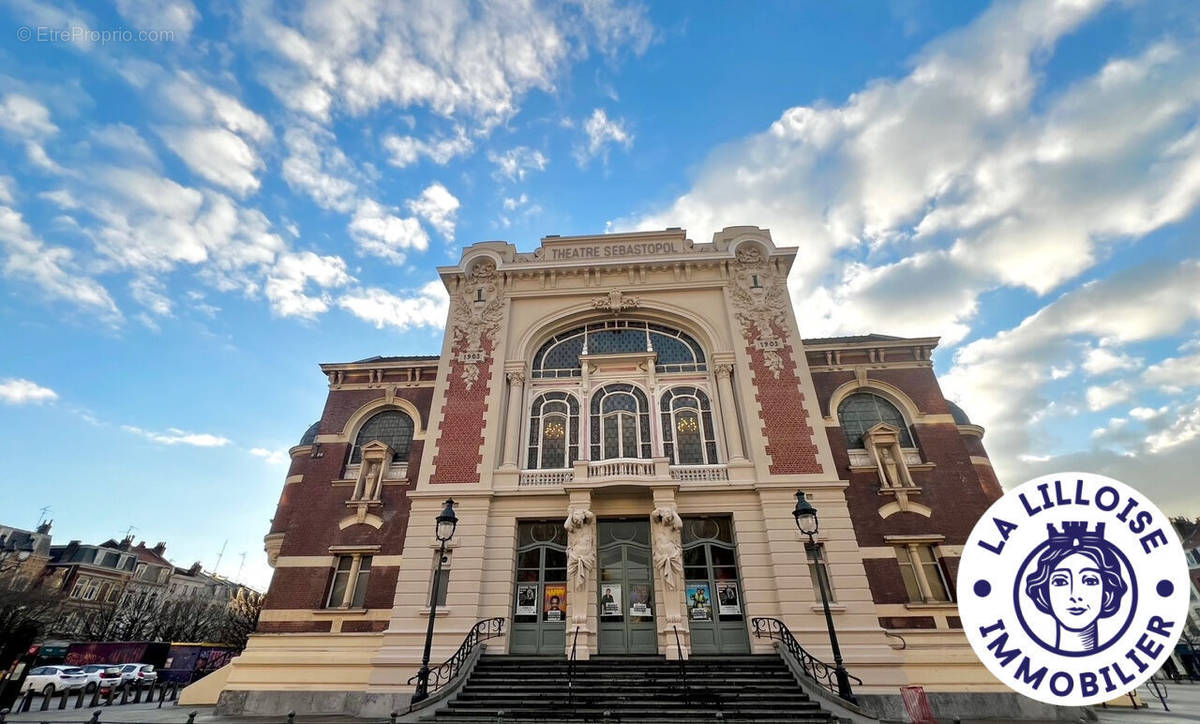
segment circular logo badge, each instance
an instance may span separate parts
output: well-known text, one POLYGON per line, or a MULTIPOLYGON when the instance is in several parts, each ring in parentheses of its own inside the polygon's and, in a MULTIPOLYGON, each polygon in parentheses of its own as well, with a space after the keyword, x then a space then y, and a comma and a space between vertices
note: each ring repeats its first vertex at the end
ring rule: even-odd
POLYGON ((995 502, 975 525, 962 554, 958 575, 959 612, 970 645, 992 674, 1019 693, 1052 705, 1090 705, 1114 699, 1144 683, 1168 659, 1183 629, 1189 605, 1190 585, 1184 551, 1168 518, 1142 494, 1117 480, 1089 473, 1061 473, 1036 478, 1012 490, 995 502))

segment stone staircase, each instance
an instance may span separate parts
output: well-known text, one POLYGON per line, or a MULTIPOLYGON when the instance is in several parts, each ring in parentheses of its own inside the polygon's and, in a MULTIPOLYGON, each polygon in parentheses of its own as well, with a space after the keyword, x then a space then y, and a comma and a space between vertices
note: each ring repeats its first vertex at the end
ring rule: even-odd
POLYGON ((647 722, 737 722, 741 723, 798 722, 826 723, 837 721, 804 693, 784 662, 775 655, 693 657, 687 661, 685 676, 681 677, 678 663, 659 656, 596 657, 576 663, 572 686, 568 687, 568 661, 562 658, 510 656, 483 656, 455 699, 421 720, 443 724, 502 722, 506 724, 547 721, 628 724, 647 722))

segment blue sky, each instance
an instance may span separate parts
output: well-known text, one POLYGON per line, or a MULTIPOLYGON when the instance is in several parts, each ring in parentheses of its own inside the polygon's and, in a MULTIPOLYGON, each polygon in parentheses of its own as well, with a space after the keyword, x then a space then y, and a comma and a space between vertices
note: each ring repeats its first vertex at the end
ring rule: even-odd
POLYGON ((58 538, 100 539, 125 533, 166 543, 176 563, 212 565, 228 540, 221 570, 260 584, 270 578, 261 545, 286 470, 285 451, 319 415, 326 389, 317 363, 437 351, 446 308, 434 271, 476 240, 506 239, 527 250, 543 235, 682 226, 699 242, 727 224, 770 227, 777 242, 802 247, 791 285, 801 329, 808 336, 875 332, 943 337, 934 361, 944 387, 981 424, 1003 482, 1012 486, 1040 472, 1083 468, 1112 475, 1144 489, 1169 512, 1200 514, 1192 463, 1200 453, 1200 245, 1196 241, 1200 167, 1200 11, 1190 2, 674 2, 642 4, 617 0, 288 4, 135 0, 79 4, 10 0, 0 4, 0 427, 9 443, 0 476, 0 521, 31 527, 49 505, 58 538))

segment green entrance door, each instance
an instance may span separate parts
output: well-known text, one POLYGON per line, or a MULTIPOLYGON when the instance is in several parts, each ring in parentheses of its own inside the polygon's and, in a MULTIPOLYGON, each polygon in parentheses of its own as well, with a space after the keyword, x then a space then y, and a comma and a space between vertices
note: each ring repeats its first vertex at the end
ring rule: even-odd
POLYGON ((601 654, 657 653, 657 636, 655 627, 649 520, 600 520, 597 525, 599 571, 597 593, 599 624, 598 648, 601 654))
POLYGON ((565 650, 565 630, 568 607, 566 577, 566 532, 558 521, 519 522, 517 534, 516 575, 511 632, 510 653, 553 655, 563 655, 565 650))
POLYGON ((727 517, 683 518, 682 540, 684 557, 685 601, 691 636, 691 649, 693 654, 726 654, 749 653, 750 647, 744 612, 744 602, 733 540, 731 519, 727 517))

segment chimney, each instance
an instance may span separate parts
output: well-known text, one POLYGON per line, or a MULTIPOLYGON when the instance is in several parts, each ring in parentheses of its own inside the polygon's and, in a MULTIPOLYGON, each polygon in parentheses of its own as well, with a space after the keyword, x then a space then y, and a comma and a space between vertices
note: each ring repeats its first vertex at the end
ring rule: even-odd
POLYGON ((126 535, 118 546, 120 550, 125 551, 129 550, 131 548, 133 540, 133 535, 126 535))
POLYGON ((36 532, 39 534, 47 535, 51 533, 50 532, 53 520, 49 520, 39 525, 36 532))
POLYGON ((155 544, 152 550, 157 555, 162 556, 165 551, 166 547, 166 542, 159 542, 155 544))
POLYGON ((200 572, 202 567, 200 562, 195 562, 188 570, 189 574, 193 576, 198 575, 200 572))

